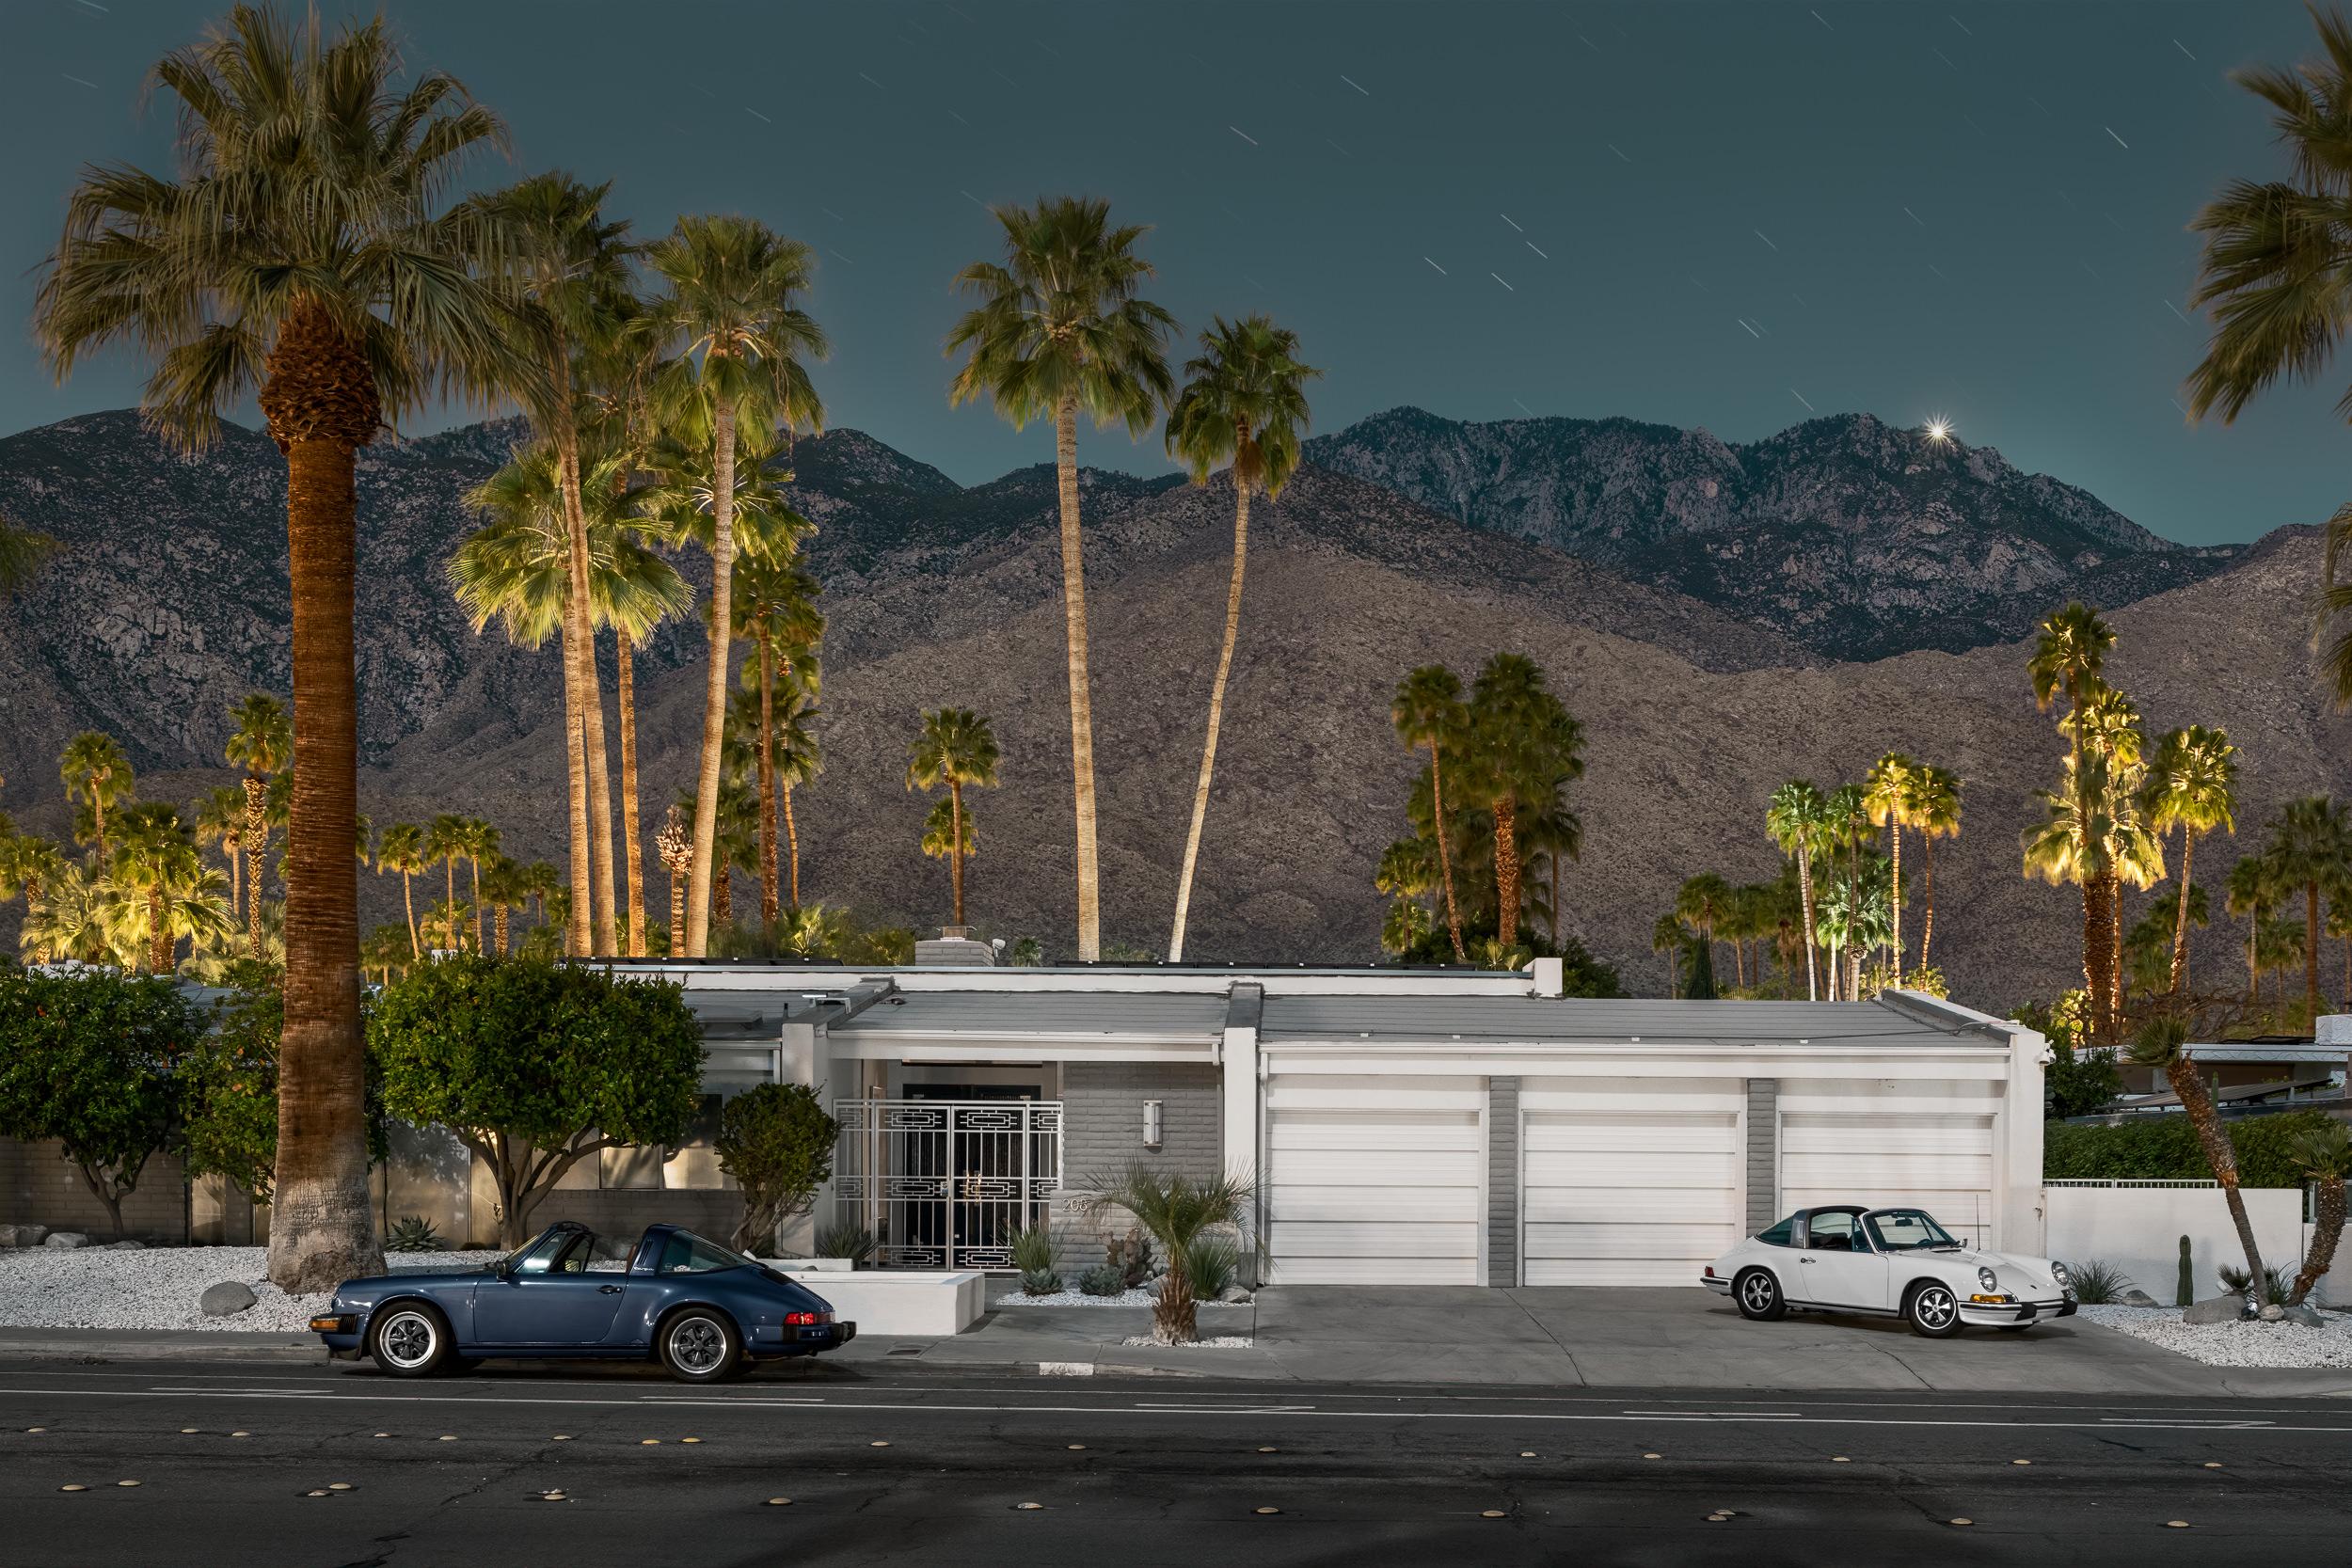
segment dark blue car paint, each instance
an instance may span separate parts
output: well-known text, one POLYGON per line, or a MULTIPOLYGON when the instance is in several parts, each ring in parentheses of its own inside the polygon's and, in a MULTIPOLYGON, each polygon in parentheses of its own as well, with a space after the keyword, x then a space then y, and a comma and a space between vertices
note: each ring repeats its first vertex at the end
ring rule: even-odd
MULTIPOLYGON (((627 1271, 501 1275, 490 1268, 444 1273, 405 1273, 348 1280, 338 1286, 326 1315, 347 1319, 342 1329, 320 1334, 333 1356, 364 1354, 370 1323, 376 1313, 395 1302, 424 1301, 439 1311, 450 1326, 454 1354, 463 1358, 648 1358, 655 1354, 654 1329, 673 1309, 692 1305, 715 1308, 732 1319, 747 1357, 761 1359, 820 1354, 854 1338, 855 1323, 787 1324, 787 1313, 832 1313, 831 1305, 806 1288, 759 1265, 663 1276, 653 1270, 669 1238, 682 1227, 659 1223, 647 1228, 632 1251, 627 1271)), ((533 1240, 532 1248, 554 1230, 585 1228, 561 1221, 533 1240)))

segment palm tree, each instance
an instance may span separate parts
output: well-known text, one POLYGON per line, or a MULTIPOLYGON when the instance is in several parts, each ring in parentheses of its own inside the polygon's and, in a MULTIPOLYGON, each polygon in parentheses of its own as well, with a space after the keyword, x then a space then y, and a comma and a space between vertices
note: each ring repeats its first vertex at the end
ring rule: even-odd
POLYGON ((433 861, 426 849, 424 831, 413 823, 394 823, 386 827, 377 844, 377 871, 401 874, 412 958, 422 958, 422 949, 413 900, 413 877, 428 869, 433 861))
POLYGON ((160 61, 154 81, 180 102, 178 180, 119 165, 87 169, 38 290, 35 331, 60 375, 111 341, 132 341, 157 357, 142 404, 151 420, 191 448, 216 434, 220 411, 256 389, 266 426, 287 461, 297 799, 292 819, 287 982, 269 1275, 282 1290, 315 1291, 382 1267, 367 1196, 353 832, 357 760, 354 629, 354 458, 386 422, 451 390, 476 395, 514 382, 511 315, 489 280, 504 252, 498 226, 474 214, 435 211, 469 158, 501 138, 500 122, 442 71, 403 70, 382 20, 326 29, 241 4, 212 36, 160 61))
POLYGON ((253 956, 259 956, 261 944, 260 903, 262 857, 267 842, 266 799, 269 781, 293 760, 294 736, 292 718, 284 705, 269 693, 252 692, 228 711, 233 731, 226 748, 226 760, 246 771, 244 786, 246 812, 245 837, 253 872, 251 895, 247 902, 248 935, 253 956))
POLYGON ((2181 832, 2180 903, 2174 927, 2169 990, 2176 997, 2185 992, 2187 970, 2188 904, 2195 838, 2219 828, 2234 832, 2235 750, 2224 731, 2191 726, 2170 732, 2161 738, 2150 762, 2141 808, 2152 829, 2161 834, 2177 826, 2181 832))
POLYGON ((57 546, 53 539, 20 526, 0 515, 0 600, 11 597, 27 584, 57 546))
POLYGON ((1765 814, 1767 831, 1784 853, 1794 856, 1799 873, 1804 925, 1808 1001, 1820 999, 1816 959, 1820 944, 1813 874, 1814 856, 1832 849, 1833 837, 1827 800, 1810 781, 1790 781, 1776 789, 1765 814))
POLYGON ((2250 1003, 2259 1006, 2261 968, 2258 947, 2261 932, 2274 911, 2282 894, 2282 881, 2276 862, 2267 854, 2245 855, 2233 866, 2226 886, 2226 910, 2232 916, 2244 916, 2249 920, 2247 952, 2250 1003))
POLYGON ((1166 450, 1187 467, 1195 483, 1204 484, 1214 468, 1229 465, 1235 492, 1234 549, 1223 639, 1210 695, 1208 726, 1179 881, 1168 961, 1181 962, 1192 886, 1206 812, 1225 696, 1240 625, 1251 495, 1258 488, 1277 499, 1298 460, 1299 442, 1310 420, 1304 387, 1321 372, 1298 360, 1296 334, 1277 326, 1263 314, 1230 324, 1218 316, 1200 340, 1203 353, 1184 367, 1188 382, 1168 409, 1166 450))
POLYGON ((814 689, 818 679, 817 650, 825 624, 814 602, 819 589, 815 578, 788 554, 745 554, 736 570, 736 634, 754 642, 755 656, 742 673, 758 697, 756 770, 760 803, 761 918, 763 928, 774 923, 779 908, 777 826, 779 797, 777 707, 780 679, 795 693, 814 689))
POLYGON ((1469 724, 1460 680, 1443 665, 1428 665, 1411 671, 1399 685, 1391 704, 1392 726, 1408 750, 1429 750, 1434 830, 1449 933, 1456 961, 1468 962, 1448 845, 1450 831, 1445 810, 1441 754, 1457 743, 1469 724))
POLYGON ((1902 902, 1901 856, 1903 828, 1910 824, 1912 792, 1919 765, 1906 754, 1890 752, 1881 756, 1867 773, 1864 787, 1867 812, 1872 825, 1889 827, 1891 838, 1890 903, 1892 913, 1892 980, 1898 989, 1901 983, 1903 950, 1900 920, 1902 902))
POLYGON ((2233 1145, 2220 1122, 2209 1088, 2184 1049, 2188 1037, 2187 1024, 2176 1012, 2153 1015, 2139 1029, 2127 1052, 2127 1059, 2136 1065, 2161 1069, 2179 1101, 2225 1198, 2256 1290, 2266 1275, 2241 1192, 2233 1145))
POLYGON ((2352 824, 2348 824, 2344 810, 2327 797, 2310 797, 2288 802, 2270 825, 2273 838, 2267 854, 2283 880, 2305 894, 2305 954, 2307 1022, 2319 1017, 2318 956, 2321 891, 2340 884, 2352 867, 2352 824))
POLYGON ((244 792, 234 785, 216 786, 198 804, 192 829, 199 845, 219 844, 230 873, 231 911, 243 909, 241 847, 247 826, 247 803, 244 792))
POLYGON ((1678 914, 1666 913, 1657 917, 1652 929, 1652 952, 1668 954, 1669 999, 1679 995, 1682 955, 1692 946, 1692 935, 1678 914))
POLYGON ((108 806, 132 798, 135 780, 127 757, 112 736, 101 731, 85 731, 69 741, 60 757, 60 775, 69 800, 88 807, 93 814, 96 858, 102 865, 109 855, 104 815, 108 806))
POLYGON ((2341 1122, 2329 1120, 2296 1135, 2288 1148, 2290 1156, 2314 1186, 2314 1219, 2311 1245, 2296 1275, 2290 1295, 2290 1305, 2301 1305, 2318 1281, 2329 1273, 2346 1218, 2346 1176, 2352 1173, 2352 1137, 2341 1122))
POLYGON ((906 777, 907 788, 929 791, 944 784, 948 791, 950 832, 946 841, 951 872, 954 926, 964 927, 963 871, 964 845, 962 790, 968 786, 990 787, 996 785, 1000 752, 989 720, 970 710, 943 708, 923 714, 923 726, 913 748, 906 777))
POLYGON ((793 790, 811 783, 823 769, 823 752, 813 727, 819 712, 806 690, 796 682, 780 688, 773 723, 771 768, 774 776, 783 812, 788 861, 787 893, 792 909, 802 903, 800 848, 793 802, 793 790))
POLYGON ((494 850, 488 855, 489 863, 477 880, 475 899, 478 911, 485 903, 493 912, 492 946, 486 950, 494 956, 504 958, 510 951, 510 918, 513 911, 526 904, 531 895, 526 870, 522 863, 494 850))
POLYGON ((1109 228, 1107 203, 1089 198, 1059 198, 991 209, 1003 231, 1005 260, 969 265, 955 278, 958 289, 980 301, 947 335, 946 353, 969 355, 950 385, 951 406, 985 397, 1017 428, 1050 416, 1055 427, 1073 753, 1079 960, 1091 963, 1101 958, 1099 877, 1088 626, 1084 585, 1076 435, 1081 411, 1103 429, 1117 421, 1139 436, 1173 392, 1164 346, 1176 323, 1168 312, 1136 293, 1154 270, 1134 251, 1146 227, 1109 228))
POLYGON ((1914 772, 1908 796, 1908 822, 1920 835, 1923 858, 1923 914, 1919 969, 1929 969, 1935 911, 1934 843, 1938 837, 1957 836, 1961 827, 1961 781, 1954 771, 1933 765, 1922 765, 1914 772))
POLYGON ((1716 938, 1718 927, 1728 914, 1733 895, 1729 884, 1719 874, 1703 873, 1685 879, 1677 893, 1675 912, 1695 934, 1696 941, 1710 947, 1716 938))
POLYGON ((1079 1193, 1077 1210, 1091 1222, 1114 1213, 1129 1214, 1158 1245, 1167 1266, 1153 1307, 1153 1341, 1160 1344, 1186 1344, 1197 1339, 1197 1307, 1187 1269, 1188 1251, 1205 1231, 1240 1227, 1251 1202, 1254 1187, 1246 1180, 1223 1171, 1200 1180, 1182 1173, 1164 1173, 1138 1162, 1115 1176, 1095 1176, 1079 1193))
POLYGON ((144 961, 151 974, 169 974, 175 966, 168 924, 163 912, 167 885, 176 879, 190 877, 199 869, 194 847, 169 805, 149 802, 130 808, 119 822, 116 847, 104 866, 106 883, 127 899, 138 900, 147 949, 144 961))
MULTIPOLYGON (((2072 789, 2091 775, 2079 765, 2080 736, 2084 705, 2090 691, 2099 684, 2104 659, 2115 641, 2113 630, 2092 610, 2079 602, 2072 602, 2042 622, 2034 653, 2028 660, 2028 679, 2038 708, 2045 712, 2062 695, 2073 723, 2065 782, 2072 789)), ((2094 1037, 2112 1044, 2114 1022, 2108 1010, 2108 992, 2092 984, 2091 1017, 2094 1037)), ((2086 970, 2089 966, 2094 916, 2091 905, 2098 900, 2102 885, 2084 879, 2086 970)), ((2091 814, 2078 795, 2068 801, 2073 820, 2089 821, 2091 814)))
POLYGON ((685 896, 692 861, 692 833, 681 807, 673 804, 656 839, 657 853, 666 871, 671 903, 668 949, 672 957, 682 956, 685 941, 685 896))
MULTIPOLYGON (((499 859, 501 839, 501 831, 485 819, 469 817, 461 820, 457 843, 469 863, 474 913, 474 944, 477 954, 484 951, 483 861, 499 859)), ((503 948, 503 934, 501 929, 501 952, 503 948)))
POLYGON ((2025 875, 2038 875, 2053 884, 2073 880, 2084 889, 2084 971, 2090 998, 2093 1037, 2103 1044, 2116 1042, 2122 1030, 2120 886, 2150 886, 2164 877, 2161 842, 2147 826, 2138 808, 2142 762, 2137 711, 2125 697, 2092 677, 2080 693, 2075 712, 2060 723, 2071 743, 2059 791, 2038 792, 2046 815, 2022 835, 2025 875))
POLYGON ((0 902, 21 895, 25 899, 27 929, 20 936, 24 949, 43 960, 49 954, 34 942, 29 932, 34 912, 42 903, 48 888, 62 875, 69 863, 55 845, 31 834, 15 834, 0 838, 0 902))
MULTIPOLYGON (((1841 906, 1849 914, 1838 928, 1850 936, 1856 927, 1853 914, 1867 906, 1861 883, 1863 851, 1871 839, 1867 793, 1861 784, 1846 784, 1830 791, 1826 798, 1829 832, 1834 851, 1843 851, 1847 864, 1841 906)), ((1834 964, 1833 997, 1859 1000, 1861 961, 1866 943, 1843 940, 1835 945, 1843 958, 1834 964)))
POLYGON ((40 961, 73 959, 102 964, 118 962, 111 920, 111 896, 101 879, 83 864, 60 857, 30 897, 19 938, 23 948, 40 961))
POLYGON ((733 216, 681 216, 673 234, 650 245, 645 255, 669 292, 649 307, 644 319, 647 340, 675 345, 679 353, 656 376, 656 401, 673 424, 690 422, 708 431, 713 453, 710 639, 684 957, 703 957, 709 925, 731 634, 735 469, 738 426, 821 429, 824 414, 801 359, 826 355, 825 334, 794 301, 811 285, 812 257, 807 245, 776 235, 755 220, 733 216))
MULTIPOLYGON (((458 906, 454 892, 454 862, 466 854, 467 818, 454 814, 439 814, 424 828, 422 848, 426 867, 437 863, 443 866, 445 875, 445 909, 453 910, 458 906)), ((444 921, 444 933, 450 947, 460 948, 463 944, 456 940, 454 929, 444 921)))
POLYGON ((1465 768, 1465 788, 1475 803, 1489 812, 1493 820, 1498 939, 1507 946, 1516 943, 1521 914, 1520 887, 1521 857, 1517 841, 1517 817, 1521 804, 1540 804, 1553 798, 1565 783, 1582 775, 1582 728, 1546 688, 1543 671, 1523 655, 1497 654, 1483 667, 1471 689, 1466 730, 1470 743, 1465 768))

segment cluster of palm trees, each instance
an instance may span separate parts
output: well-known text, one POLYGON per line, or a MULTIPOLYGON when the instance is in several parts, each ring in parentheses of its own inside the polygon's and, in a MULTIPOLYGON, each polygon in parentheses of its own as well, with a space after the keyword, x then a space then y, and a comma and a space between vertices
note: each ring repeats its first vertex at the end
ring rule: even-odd
POLYGON ((1692 876, 1677 889, 1674 911, 1660 916, 1652 929, 1652 950, 1668 958, 1668 995, 1699 999, 1722 994, 1722 983, 1714 954, 1714 943, 1726 942, 1732 949, 1732 986, 1741 994, 1799 995, 1804 931, 1803 895, 1792 862, 1775 881, 1734 885, 1711 871, 1692 876), (1777 980, 1768 985, 1765 969, 1768 953, 1777 961, 1777 980))
POLYGON ((1808 780, 1791 780, 1775 789, 1765 809, 1765 831, 1788 858, 1798 893, 1808 999, 1851 1000, 1906 983, 1907 946, 1901 921, 1909 892, 1903 868, 1904 833, 1914 833, 1919 846, 1922 920, 1912 980, 1934 989, 1941 985, 1931 960, 1935 912, 1934 847, 1937 839, 1958 835, 1962 823, 1962 781, 1953 770, 1890 751, 1872 763, 1862 781, 1824 791, 1808 780))
POLYGON ((1408 751, 1428 754, 1406 802, 1411 834, 1389 846, 1375 872, 1375 885, 1391 898, 1381 939, 1387 951, 1406 958, 1470 960, 1509 967, 1524 962, 1537 924, 1556 952, 1565 942, 1559 887, 1561 862, 1581 852, 1581 821, 1566 802, 1566 787, 1583 773, 1583 734, 1533 660, 1522 655, 1500 652, 1488 659, 1466 691, 1460 678, 1442 664, 1409 671, 1394 691, 1391 717, 1396 735, 1408 751))

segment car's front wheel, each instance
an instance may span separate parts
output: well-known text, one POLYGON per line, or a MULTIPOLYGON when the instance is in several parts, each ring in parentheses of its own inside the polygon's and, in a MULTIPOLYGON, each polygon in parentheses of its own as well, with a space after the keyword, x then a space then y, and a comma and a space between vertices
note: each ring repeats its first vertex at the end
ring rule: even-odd
POLYGON ((1733 1293, 1742 1316, 1754 1321, 1778 1321, 1785 1317, 1788 1307, 1775 1277, 1768 1269, 1753 1268, 1740 1275, 1735 1281, 1733 1293))
POLYGON ((1914 1287, 1906 1302, 1905 1317, 1915 1333, 1932 1338, 1949 1338, 1957 1334, 1962 1325, 1957 1296, 1950 1287, 1930 1280, 1914 1287))
POLYGON ((665 1321, 660 1332, 660 1354, 664 1366, 675 1380, 691 1383, 723 1382, 739 1368, 742 1347, 733 1323, 724 1314, 707 1308, 689 1308, 665 1321))
POLYGON ((371 1329, 371 1355, 385 1371, 403 1378, 429 1376, 448 1369, 453 1362, 453 1348, 446 1321, 432 1307, 419 1304, 402 1304, 381 1316, 371 1329))

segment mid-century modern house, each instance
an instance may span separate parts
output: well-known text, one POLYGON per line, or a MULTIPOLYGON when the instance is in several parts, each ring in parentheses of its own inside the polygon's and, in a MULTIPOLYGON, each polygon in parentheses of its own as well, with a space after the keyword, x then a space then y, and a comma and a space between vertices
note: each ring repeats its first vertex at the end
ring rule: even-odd
MULTIPOLYGON (((841 1218, 871 1231, 883 1267, 1006 1268, 1012 1233, 1042 1220, 1061 1238, 1065 1274, 1099 1257, 1102 1241, 1073 1202, 1090 1178, 1141 1159, 1202 1176, 1223 1167, 1253 1180, 1258 1275, 1266 1283, 1685 1284, 1731 1242, 1811 1201, 1917 1202, 1960 1234, 2031 1252, 2042 1243, 2042 1037, 1953 1003, 1901 991, 1865 1004, 1564 999, 1556 959, 1516 972, 1375 968, 997 968, 978 942, 923 942, 912 967, 628 962, 614 967, 680 980, 707 1032, 706 1109, 762 1080, 817 1086, 843 1128, 833 1180, 795 1242, 841 1218)), ((621 1229, 664 1216, 721 1229, 735 1201, 707 1149, 707 1131, 681 1150, 612 1151, 576 1169, 538 1212, 621 1229)), ((453 1140, 410 1133, 377 1175, 389 1214, 426 1213, 452 1238, 495 1236, 494 1192, 453 1140)), ((253 1220, 199 1194, 192 1225, 199 1239, 248 1240, 253 1220)), ((0 1186, 0 1218, 60 1223, 28 1208, 12 1167, 0 1186)))

